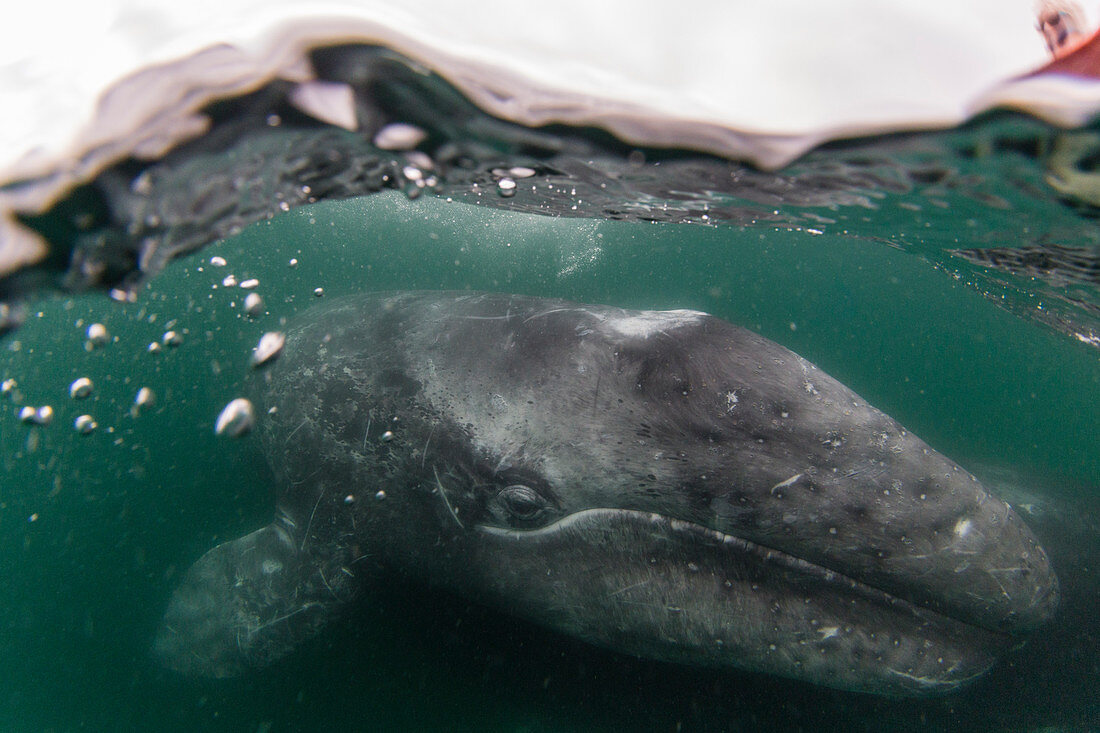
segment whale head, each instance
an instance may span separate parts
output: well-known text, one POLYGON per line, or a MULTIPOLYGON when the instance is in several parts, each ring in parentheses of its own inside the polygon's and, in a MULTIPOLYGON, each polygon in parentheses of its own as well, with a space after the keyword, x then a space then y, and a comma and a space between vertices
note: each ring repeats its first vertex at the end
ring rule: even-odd
POLYGON ((453 293, 394 293, 358 296, 307 313, 288 334, 285 353, 262 379, 264 445, 278 482, 278 511, 273 525, 213 549, 197 562, 173 597, 155 646, 168 665, 186 671, 223 677, 277 658, 314 633, 338 610, 393 572, 443 588, 601 646, 652 659, 766 672, 845 689, 897 696, 949 691, 985 672, 1001 654, 1050 618, 1058 603, 1058 584, 1046 556, 1022 520, 974 477, 800 356, 749 331, 696 311, 634 311, 512 295, 453 293))

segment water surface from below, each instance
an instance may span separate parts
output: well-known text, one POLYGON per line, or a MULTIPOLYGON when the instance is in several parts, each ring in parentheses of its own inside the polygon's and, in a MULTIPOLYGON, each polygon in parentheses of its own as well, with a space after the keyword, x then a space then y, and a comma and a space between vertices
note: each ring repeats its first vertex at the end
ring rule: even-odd
POLYGON ((17 395, 0 418, 6 488, 0 496, 0 537, 6 613, 0 625, 5 726, 12 730, 87 727, 270 729, 371 726, 563 730, 582 728, 717 729, 736 726, 881 728, 1095 725, 1100 631, 1091 612, 1100 547, 1095 499, 1100 378, 1095 348, 1038 319, 1022 319, 999 303, 1028 285, 1016 276, 949 268, 936 233, 909 247, 909 233, 929 229, 957 239, 1003 225, 999 217, 1028 217, 945 195, 950 209, 923 208, 936 226, 916 226, 909 208, 813 210, 837 223, 817 226, 655 223, 547 216, 390 192, 296 208, 168 264, 130 303, 114 303, 99 293, 43 298, 31 304, 23 327, 5 337, 2 374, 18 381, 17 395), (153 633, 182 570, 211 545, 269 522, 272 481, 252 435, 235 441, 213 435, 217 412, 259 374, 247 364, 258 337, 321 299, 362 291, 413 288, 505 291, 638 308, 690 308, 708 311, 779 342, 819 365, 1013 501, 1046 546, 1063 581, 1064 605, 1050 628, 961 694, 925 701, 894 701, 819 689, 766 676, 692 669, 607 653, 456 599, 400 583, 384 588, 351 618, 273 668, 233 682, 190 682, 158 669, 148 655, 153 633), (49 426, 26 426, 15 416, 16 405, 52 405, 56 415, 49 426), (87 325, 103 322, 113 338, 100 348, 85 349, 87 325), (246 291, 262 295, 266 312, 253 321, 242 314, 246 291), (68 397, 76 378, 90 377, 95 391, 81 402, 68 397), (92 414, 100 427, 84 437, 70 427, 82 413, 92 414), (260 281, 254 292, 224 284, 229 276, 260 281), (152 405, 133 407, 141 386, 155 391, 152 405), (181 334, 179 346, 163 345, 167 330, 181 334))

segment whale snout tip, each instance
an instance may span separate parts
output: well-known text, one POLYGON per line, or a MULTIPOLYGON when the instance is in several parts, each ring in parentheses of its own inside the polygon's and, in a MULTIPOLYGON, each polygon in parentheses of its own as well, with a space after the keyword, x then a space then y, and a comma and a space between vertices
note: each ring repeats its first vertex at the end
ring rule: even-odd
MULTIPOLYGON (((1033 633, 1048 624, 1056 614, 1061 600, 1060 582, 1047 554, 1026 528, 1028 549, 1022 553, 1020 566, 1015 569, 1015 583, 1001 582, 1001 592, 1009 607, 1000 625, 1000 630, 1009 633, 1023 635, 1033 633)), ((988 572, 995 576, 1002 570, 998 568, 991 568, 988 572)))
POLYGON ((1047 554, 1037 538, 1019 515, 1006 506, 1006 514, 1001 521, 984 527, 984 543, 967 549, 980 551, 974 558, 974 563, 981 572, 970 577, 969 591, 972 596, 985 596, 984 608, 977 618, 990 630, 1014 636, 1026 636, 1046 626, 1057 612, 1061 596, 1059 580, 1047 554))

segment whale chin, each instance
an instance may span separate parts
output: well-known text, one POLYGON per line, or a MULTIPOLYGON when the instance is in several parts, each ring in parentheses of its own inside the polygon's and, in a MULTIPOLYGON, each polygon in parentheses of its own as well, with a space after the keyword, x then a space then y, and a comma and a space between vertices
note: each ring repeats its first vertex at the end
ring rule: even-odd
POLYGON ((1010 635, 988 630, 853 579, 843 573, 696 523, 657 514, 616 508, 594 508, 570 514, 546 526, 528 530, 481 525, 476 528, 486 539, 476 575, 461 577, 466 595, 480 585, 487 601, 549 627, 632 655, 697 665, 762 670, 787 676, 796 669, 800 678, 834 687, 892 696, 946 693, 983 674, 1012 643, 1010 635))

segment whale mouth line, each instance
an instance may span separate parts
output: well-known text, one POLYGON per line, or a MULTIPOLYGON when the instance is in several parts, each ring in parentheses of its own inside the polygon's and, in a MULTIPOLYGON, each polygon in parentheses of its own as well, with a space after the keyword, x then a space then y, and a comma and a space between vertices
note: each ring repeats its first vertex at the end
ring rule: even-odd
POLYGON ((570 530, 577 530, 620 522, 645 523, 655 530, 671 535, 686 536, 699 543, 727 552, 738 552, 754 557, 764 565, 773 564, 785 570, 814 577, 837 589, 837 592, 869 599, 908 610, 918 615, 932 615, 953 626, 967 628, 1006 642, 1012 635, 1002 630, 992 629, 883 589, 836 570, 815 563, 784 551, 776 549, 696 523, 657 513, 619 508, 590 508, 571 513, 547 525, 530 529, 506 528, 483 524, 475 525, 479 531, 504 539, 520 541, 551 537, 570 530))

